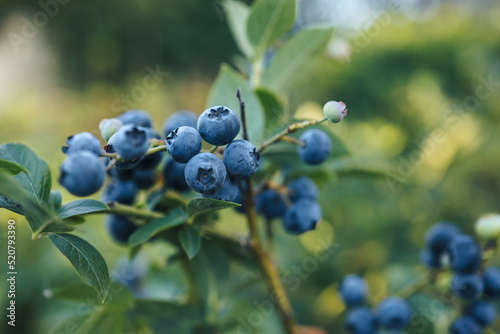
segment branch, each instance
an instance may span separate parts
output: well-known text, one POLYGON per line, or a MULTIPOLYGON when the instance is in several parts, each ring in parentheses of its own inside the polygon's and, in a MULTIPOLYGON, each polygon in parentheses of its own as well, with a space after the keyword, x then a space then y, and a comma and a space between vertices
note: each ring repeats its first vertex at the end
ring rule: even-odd
POLYGON ((241 120, 243 131, 243 139, 248 141, 249 140, 248 138, 247 125, 246 120, 245 105, 244 101, 242 99, 241 92, 241 88, 238 88, 236 92, 236 96, 238 99, 240 104, 240 108, 241 120))
POLYGON ((287 136, 287 135, 295 132, 300 129, 319 124, 327 120, 326 116, 325 118, 319 120, 311 121, 305 121, 293 123, 289 125, 282 131, 278 133, 266 141, 262 143, 258 150, 260 154, 261 153, 269 146, 279 141, 283 140, 283 137, 287 136))

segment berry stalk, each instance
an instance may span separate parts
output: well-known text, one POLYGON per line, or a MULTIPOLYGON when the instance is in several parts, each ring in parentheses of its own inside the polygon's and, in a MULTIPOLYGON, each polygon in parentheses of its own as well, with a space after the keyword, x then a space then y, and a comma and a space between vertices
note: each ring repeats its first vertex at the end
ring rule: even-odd
POLYGON ((297 131, 297 130, 305 128, 314 125, 320 124, 327 120, 327 117, 319 120, 309 121, 305 121, 293 123, 289 125, 282 131, 262 143, 258 150, 261 153, 269 146, 279 141, 283 140, 284 137, 291 138, 286 135, 288 135, 297 131))

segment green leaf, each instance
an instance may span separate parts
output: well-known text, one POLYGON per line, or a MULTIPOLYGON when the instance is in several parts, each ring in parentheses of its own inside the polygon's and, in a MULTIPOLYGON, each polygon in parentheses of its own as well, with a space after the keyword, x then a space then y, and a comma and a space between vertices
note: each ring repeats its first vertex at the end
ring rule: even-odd
POLYGON ((226 18, 227 18, 229 27, 235 41, 239 48, 247 58, 252 58, 254 52, 253 47, 249 40, 247 32, 247 24, 248 18, 250 14, 250 8, 244 3, 240 1, 227 0, 222 2, 226 18))
POLYGON ((118 334, 129 333, 126 329, 128 326, 128 320, 126 315, 122 310, 118 310, 111 308, 103 308, 88 314, 80 314, 66 318, 55 326, 50 332, 50 334, 72 333, 87 334, 97 333, 118 334))
POLYGON ((207 107, 219 105, 223 105, 228 107, 237 113, 241 119, 239 103, 235 95, 237 88, 241 88, 241 94, 246 106, 246 113, 248 132, 250 140, 256 145, 261 139, 265 125, 265 116, 260 102, 244 78, 238 73, 226 64, 223 64, 219 73, 212 87, 208 100, 207 107))
POLYGON ((84 240, 74 235, 63 233, 55 233, 49 235, 49 238, 54 244, 72 264, 74 268, 85 284, 86 284, 94 288, 98 293, 102 301, 104 301, 108 293, 110 280, 107 266, 105 261, 102 256, 94 247, 84 240))
POLYGON ((50 193, 49 197, 49 201, 48 203, 51 208, 55 211, 57 211, 61 208, 62 200, 62 195, 60 191, 56 190, 52 190, 50 193))
POLYGON ((147 241, 151 238, 159 233, 167 230, 176 226, 182 225, 188 221, 183 211, 179 210, 176 210, 170 214, 160 218, 155 219, 137 229, 130 237, 128 240, 128 246, 135 246, 143 243, 147 241))
POLYGON ((23 172, 29 175, 29 171, 22 166, 18 164, 8 160, 0 159, 0 173, 4 173, 10 175, 15 175, 21 173, 19 172, 23 172))
POLYGON ((33 239, 36 239, 41 230, 51 223, 58 223, 60 219, 51 213, 45 206, 46 204, 39 203, 35 197, 26 192, 17 179, 17 176, 7 176, 3 174, 0 174, 0 194, 10 197, 0 197, 2 199, 0 202, 4 208, 8 209, 17 213, 24 214, 28 222, 33 233, 33 239))
POLYGON ((63 206, 59 211, 59 216, 62 218, 66 218, 79 215, 92 213, 106 211, 110 208, 105 204, 99 201, 91 199, 82 199, 80 200, 76 200, 69 203, 63 206))
MULTIPOLYGON (((255 90, 255 92, 259 99, 263 107, 265 115, 266 121, 266 130, 271 131, 277 130, 275 128, 282 127, 288 125, 288 120, 284 114, 284 102, 275 94, 271 91, 267 89, 263 88, 259 88, 255 90)), ((266 134, 266 137, 271 137, 276 132, 271 132, 273 133, 266 134)))
POLYGON ((231 202, 224 201, 208 198, 197 198, 199 199, 194 199, 189 202, 187 209, 187 213, 189 217, 192 217, 200 214, 209 212, 233 207, 240 206, 239 204, 231 202))
POLYGON ((142 247, 142 244, 140 244, 129 248, 128 257, 128 258, 131 262, 136 256, 142 247))
MULTIPOLYGON (((23 144, 13 143, 9 143, 0 146, 0 159, 9 161, 24 167, 29 173, 20 173, 14 177, 19 183, 26 193, 34 198, 38 203, 47 203, 49 198, 51 187, 51 176, 50 171, 46 163, 41 159, 29 148, 23 144)), ((9 198, 9 193, 5 196, 9 198)), ((10 210, 9 206, 4 208, 6 208, 10 210)))
POLYGON ((315 58, 322 54, 333 33, 333 28, 317 28, 313 29, 307 29, 303 30, 286 42, 282 47, 278 49, 269 66, 263 75, 262 84, 275 90, 281 91, 291 83, 297 80, 305 73, 304 68, 308 66, 315 58))
POLYGON ((189 259, 191 259, 199 252, 201 244, 201 235, 198 229, 191 227, 193 226, 186 225, 179 230, 179 238, 181 245, 189 259))
POLYGON ((185 208, 186 204, 186 200, 178 194, 171 191, 165 192, 165 190, 159 190, 154 192, 147 198, 146 202, 148 209, 161 212, 167 212, 174 208, 185 208))
POLYGON ((247 28, 249 40, 257 49, 257 56, 261 56, 270 45, 277 39, 289 31, 293 26, 295 19, 295 11, 296 5, 295 0, 256 0, 252 6, 250 15, 248 19, 247 28))

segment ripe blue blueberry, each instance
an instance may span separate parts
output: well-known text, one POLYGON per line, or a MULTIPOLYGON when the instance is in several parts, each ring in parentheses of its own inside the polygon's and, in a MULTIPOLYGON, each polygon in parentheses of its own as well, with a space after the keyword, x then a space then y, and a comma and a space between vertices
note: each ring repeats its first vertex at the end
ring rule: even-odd
MULTIPOLYGON (((139 162, 134 168, 134 169, 139 170, 147 170, 154 169, 161 161, 164 155, 164 151, 160 151, 155 153, 146 155, 141 158, 139 162)), ((147 132, 148 139, 159 139, 161 138, 157 132, 152 128, 145 128, 143 129, 147 132)))
POLYGON ((487 267, 484 272, 483 280, 484 282, 484 293, 488 296, 498 298, 496 297, 500 297, 500 268, 496 267, 487 267))
POLYGON ((101 154, 101 145, 99 140, 95 136, 90 133, 86 132, 82 132, 72 136, 68 137, 66 142, 67 146, 62 147, 63 153, 68 154, 75 152, 82 151, 88 151, 98 156, 101 154))
POLYGON ((312 165, 317 165, 323 163, 329 156, 332 150, 332 143, 330 138, 324 131, 317 129, 306 130, 300 137, 299 140, 306 144, 303 146, 298 146, 297 150, 300 157, 305 163, 312 165))
POLYGON ((352 274, 344 277, 340 284, 339 289, 342 299, 344 303, 347 307, 352 307, 359 306, 365 303, 367 297, 368 291, 368 287, 366 281, 361 277, 357 275, 352 274))
POLYGON ((180 110, 175 112, 164 122, 162 130, 165 138, 170 134, 173 130, 182 126, 189 126, 197 129, 197 123, 198 115, 191 111, 187 110, 180 110))
POLYGON ((76 196, 88 196, 98 191, 101 186, 103 185, 105 177, 105 167, 98 157, 94 154, 87 151, 80 151, 74 153, 68 154, 65 160, 61 165, 59 182, 63 186, 72 194, 76 196))
MULTIPOLYGON (((238 191, 236 196, 233 200, 234 203, 237 203, 241 205, 242 206, 236 207, 235 206, 235 210, 239 213, 244 214, 246 210, 243 200, 244 196, 241 189, 240 190, 238 186, 238 191)), ((244 183, 241 185, 244 186, 244 183)), ((244 187, 243 189, 245 189, 244 187)))
POLYGON ((136 182, 132 180, 124 181, 117 179, 109 183, 102 194, 102 198, 104 202, 116 202, 124 204, 132 204, 136 197, 138 190, 136 182))
POLYGON ((425 248, 421 251, 420 256, 420 258, 421 262, 431 268, 440 268, 441 266, 441 255, 439 255, 433 251, 427 248, 425 248))
POLYGON ((166 138, 166 142, 167 150, 170 154, 172 158, 176 161, 180 163, 186 163, 194 156, 199 153, 202 147, 202 139, 198 131, 194 128, 187 126, 183 126, 173 130, 166 138))
POLYGON ((185 171, 185 179, 190 188, 197 192, 204 194, 215 194, 222 186, 226 178, 226 169, 223 162, 217 155, 210 153, 200 153, 196 155, 187 163, 185 171))
POLYGON ((279 218, 284 216, 287 209, 287 205, 283 196, 280 192, 274 189, 267 189, 258 193, 256 201, 256 210, 263 215, 268 219, 272 219, 279 218))
POLYGON ((457 235, 450 240, 448 247, 448 251, 450 258, 450 264, 452 269, 457 272, 464 273, 471 273, 477 270, 481 266, 482 260, 482 253, 479 245, 471 236, 467 235, 457 235))
POLYGON ((462 316, 454 321, 451 325, 449 329, 449 333, 452 334, 482 334, 483 332, 481 328, 478 323, 474 321, 474 319, 469 316, 462 316))
POLYGON ((467 299, 474 299, 479 297, 483 294, 484 288, 484 283, 481 277, 477 274, 467 274, 455 273, 452 279, 451 284, 451 289, 456 296, 460 298, 467 299))
POLYGON ((166 188, 171 188, 177 191, 184 192, 190 189, 185 179, 185 172, 186 164, 182 164, 175 161, 170 157, 169 157, 166 162, 163 169, 163 176, 166 188))
POLYGON ((146 153, 150 145, 149 139, 146 131, 142 127, 133 125, 125 125, 116 132, 110 139, 106 148, 107 153, 118 153, 121 158, 125 160, 124 162, 130 162, 130 164, 116 164, 117 167, 126 169, 126 167, 130 168, 136 165, 141 157, 146 153))
POLYGON ((466 306, 464 314, 471 316, 481 327, 488 327, 494 323, 497 317, 497 312, 495 304, 487 301, 479 300, 480 301, 475 301, 466 306))
MULTIPOLYGON (((115 179, 124 180, 129 180, 133 179, 134 174, 134 170, 132 169, 122 169, 114 167, 113 167, 107 171, 107 174, 111 177, 115 179)), ((110 163, 110 159, 106 158, 106 165, 110 163)))
POLYGON ((134 169, 133 172, 133 180, 137 185, 140 189, 147 189, 153 186, 154 185, 157 178, 157 174, 156 170, 152 169, 141 170, 139 169, 134 169))
POLYGON ((380 325, 389 330, 400 331, 405 329, 409 324, 412 312, 411 308, 408 303, 404 300, 398 297, 389 297, 380 302, 377 308, 377 311, 380 325))
POLYGON ((131 234, 137 229, 137 225, 127 218, 123 216, 115 215, 108 215, 105 224, 108 232, 113 240, 118 243, 122 244, 126 244, 131 234))
POLYGON ((293 234, 301 234, 315 229, 317 224, 321 219, 322 215, 322 211, 320 205, 316 201, 306 198, 297 201, 291 205, 286 212, 283 222, 283 225, 286 231, 293 234))
POLYGON ((447 249, 450 242, 454 237, 460 234, 460 229, 452 223, 446 222, 440 222, 433 225, 427 232, 425 237, 426 247, 435 252, 438 256, 447 249))
POLYGON ((138 125, 144 127, 152 127, 153 125, 153 121, 149 113, 143 110, 136 109, 132 109, 118 116, 118 118, 124 125, 127 124, 138 125))
POLYGON ((360 307, 356 308, 349 312, 346 318, 346 328, 348 333, 353 334, 374 334, 378 333, 377 328, 377 319, 373 312, 367 307, 360 307))
POLYGON ((223 184, 219 190, 214 194, 209 195, 203 194, 202 193, 202 197, 216 199, 226 201, 234 202, 239 192, 239 188, 235 181, 229 176, 226 176, 226 178, 223 184))
POLYGON ((308 198, 313 200, 317 200, 319 196, 319 192, 316 185, 310 178, 303 176, 295 180, 288 185, 288 193, 291 201, 294 202, 302 198, 308 198))
POLYGON ((235 112, 225 106, 215 106, 204 111, 199 117, 197 123, 197 127, 200 134, 203 139, 210 144, 219 146, 229 144, 238 134, 240 130, 240 121, 235 112))
POLYGON ((260 163, 260 155, 255 146, 247 140, 236 140, 229 144, 226 148, 223 155, 223 161, 226 167, 228 174, 237 180, 245 180, 250 178, 254 175, 258 168, 260 163))

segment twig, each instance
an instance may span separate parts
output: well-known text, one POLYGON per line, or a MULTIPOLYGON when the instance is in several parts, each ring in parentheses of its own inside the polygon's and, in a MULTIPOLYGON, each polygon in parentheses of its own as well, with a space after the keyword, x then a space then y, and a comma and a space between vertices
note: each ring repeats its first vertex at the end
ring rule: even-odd
POLYGON ((276 142, 280 141, 283 137, 295 132, 300 129, 310 126, 319 124, 327 120, 326 116, 325 118, 319 120, 311 121, 305 121, 293 123, 289 125, 282 131, 278 133, 269 139, 262 143, 258 150, 261 153, 269 146, 276 142))
POLYGON ((245 104, 243 100, 242 101, 241 90, 239 87, 236 92, 236 97, 238 98, 240 105, 240 110, 241 120, 243 131, 243 139, 248 141, 249 139, 247 129, 246 117, 245 110, 245 104))
POLYGON ((282 141, 283 141, 295 144, 299 146, 305 146, 305 143, 297 139, 290 136, 284 136, 279 140, 282 141))
POLYGON ((406 287, 396 294, 401 298, 406 299, 412 296, 426 288, 429 284, 435 281, 439 272, 438 270, 431 270, 431 271, 423 275, 416 281, 411 285, 406 287))

